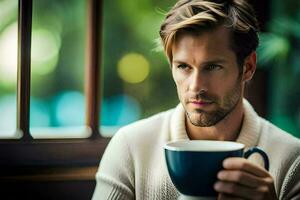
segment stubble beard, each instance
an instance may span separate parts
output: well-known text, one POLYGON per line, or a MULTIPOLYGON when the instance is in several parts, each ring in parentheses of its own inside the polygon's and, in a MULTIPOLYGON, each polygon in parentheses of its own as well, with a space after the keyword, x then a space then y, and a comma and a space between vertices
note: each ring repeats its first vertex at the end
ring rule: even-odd
MULTIPOLYGON (((205 100, 212 100, 216 107, 213 111, 208 112, 201 109, 197 109, 193 111, 188 111, 186 107, 185 109, 188 120, 195 126, 202 127, 208 127, 216 125, 219 122, 224 119, 227 115, 233 111, 238 104, 239 101, 241 97, 241 84, 238 80, 237 82, 234 87, 234 88, 229 91, 222 100, 221 100, 216 97, 208 97, 208 95, 203 94, 205 100)), ((199 95, 200 97, 201 99, 201 95, 199 95)))

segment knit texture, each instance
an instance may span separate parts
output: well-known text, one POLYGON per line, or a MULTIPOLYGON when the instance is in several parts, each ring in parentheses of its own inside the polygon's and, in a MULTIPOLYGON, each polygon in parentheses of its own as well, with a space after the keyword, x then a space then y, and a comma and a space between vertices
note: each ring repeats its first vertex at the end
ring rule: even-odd
MULTIPOLYGON (((169 177, 166 165, 163 148, 164 144, 170 141, 185 140, 189 140, 186 130, 185 123, 185 113, 181 103, 174 109, 160 113, 149 118, 134 123, 124 127, 117 132, 108 145, 102 158, 96 177, 97 183, 92 200, 111 200, 120 199, 129 200, 133 199, 142 200, 173 200, 178 198, 179 194, 169 177)), ((295 199, 300 199, 300 141, 289 134, 281 130, 257 115, 250 104, 244 99, 243 104, 245 110, 242 127, 236 142, 245 143, 246 149, 253 146, 258 146, 263 149, 268 154, 270 162, 270 173, 274 178, 277 195, 280 200, 295 199)), ((262 158, 255 154, 248 159, 258 165, 263 166, 262 158)))

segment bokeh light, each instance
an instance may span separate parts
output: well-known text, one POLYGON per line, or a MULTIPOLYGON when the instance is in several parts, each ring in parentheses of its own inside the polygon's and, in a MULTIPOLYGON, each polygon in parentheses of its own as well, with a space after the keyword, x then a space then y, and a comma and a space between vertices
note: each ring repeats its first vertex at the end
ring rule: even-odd
POLYGON ((145 80, 149 74, 149 63, 147 59, 142 55, 135 53, 130 53, 122 57, 118 64, 118 73, 121 78, 122 79, 126 82, 131 83, 139 83, 145 80))
POLYGON ((5 29, 0 36, 0 55, 1 59, 0 66, 0 70, 1 78, 0 78, 2 86, 5 86, 9 88, 14 87, 17 79, 17 24, 18 23, 14 22, 5 29))
MULTIPOLYGON (((57 33, 48 31, 44 29, 33 30, 32 45, 32 55, 31 59, 32 63, 32 73, 43 75, 50 73, 54 70, 56 66, 58 61, 58 57, 61 44, 60 38, 57 33)), ((0 36, 0 52, 1 60, 0 64, 1 84, 10 88, 14 87, 16 83, 17 77, 17 23, 15 22, 8 26, 3 32, 0 36)))
POLYGON ((31 97, 30 102, 30 126, 33 127, 41 127, 45 126, 45 127, 49 126, 51 122, 50 115, 50 108, 48 102, 45 102, 36 98, 31 97))
POLYGON ((18 0, 0 0, 0 6, 1 10, 0 15, 0 30, 13 19, 17 18, 18 4, 18 0))
POLYGON ((120 126, 128 124, 135 121, 139 119, 141 114, 141 110, 139 102, 134 98, 131 96, 125 94, 122 94, 114 96, 108 98, 104 98, 102 102, 101 113, 101 125, 110 126, 120 126))
MULTIPOLYGON (((0 98, 0 113, 3 113, 0 118, 0 129, 3 130, 14 130, 16 127, 16 96, 14 95, 7 95, 0 98)), ((30 120, 31 126, 47 126, 50 124, 49 111, 49 107, 47 103, 40 100, 39 99, 31 98, 30 115, 30 120)))
POLYGON ((77 91, 66 91, 57 95, 54 100, 55 120, 55 124, 58 126, 80 126, 84 124, 85 114, 85 102, 84 95, 81 93, 77 91))
POLYGON ((37 73, 35 74, 43 75, 51 73, 55 68, 57 65, 59 52, 61 44, 61 40, 59 34, 53 30, 51 32, 45 29, 40 29, 36 30, 33 30, 32 37, 32 48, 31 53, 32 57, 31 62, 32 60, 32 73, 37 73))
MULTIPOLYGON (((0 114, 1 112, 0 119, 0 130, 15 130, 16 128, 16 96, 14 95, 7 95, 0 98, 0 114)), ((4 135, 0 135, 1 138, 4 135)))

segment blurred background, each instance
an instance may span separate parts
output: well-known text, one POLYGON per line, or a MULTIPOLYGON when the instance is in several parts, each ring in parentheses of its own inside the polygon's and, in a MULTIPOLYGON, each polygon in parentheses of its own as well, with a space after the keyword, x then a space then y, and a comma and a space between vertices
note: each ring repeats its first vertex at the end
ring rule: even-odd
MULTIPOLYGON (((171 108, 177 105, 178 101, 175 86, 172 80, 169 66, 163 52, 157 49, 156 39, 159 37, 158 32, 161 23, 167 10, 174 4, 175 0, 104 0, 102 73, 102 98, 100 126, 101 132, 107 136, 112 135, 120 127, 137 120, 171 108)), ((31 129, 48 128, 79 127, 84 125, 85 121, 84 74, 86 32, 87 22, 87 9, 86 1, 80 0, 39 0, 33 2, 32 64, 30 123, 31 129)), ((300 1, 292 0, 286 0, 284 4, 279 0, 265 3, 255 3, 262 28, 260 36, 261 44, 258 50, 258 73, 263 74, 260 78, 260 85, 255 84, 254 92, 249 93, 251 99, 257 98, 255 91, 264 88, 263 102, 259 102, 263 108, 259 113, 278 126, 296 136, 300 138, 300 89, 297 83, 297 78, 300 74, 300 1)), ((4 137, 5 133, 15 129, 16 125, 17 38, 17 20, 18 0, 0 0, 0 137, 4 137)))

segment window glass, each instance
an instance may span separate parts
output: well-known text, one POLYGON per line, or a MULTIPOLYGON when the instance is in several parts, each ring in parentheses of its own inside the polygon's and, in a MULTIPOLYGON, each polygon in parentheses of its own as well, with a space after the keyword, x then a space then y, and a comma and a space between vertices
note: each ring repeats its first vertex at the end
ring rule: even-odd
POLYGON ((85 118, 85 101, 83 88, 84 84, 84 70, 86 26, 87 9, 86 1, 76 0, 71 1, 63 0, 40 0, 38 1, 33 1, 33 23, 32 28, 31 73, 31 91, 30 114, 30 121, 31 133, 34 138, 46 138, 87 137, 87 130, 84 126, 85 118))
POLYGON ((160 1, 158 0, 132 0, 128 1, 120 0, 105 0, 104 4, 103 61, 102 83, 103 83, 101 115, 101 133, 105 136, 112 135, 120 127, 137 120, 151 115, 160 111, 166 110, 175 106, 178 102, 176 92, 168 63, 162 51, 158 50, 156 42, 159 37, 158 31, 166 12, 174 2, 173 0, 160 1))
POLYGON ((0 59, 1 57, 0 66, 0 127, 0 138, 14 138, 19 136, 15 133, 16 128, 16 99, 17 77, 17 32, 18 0, 0 0, 0 59))

